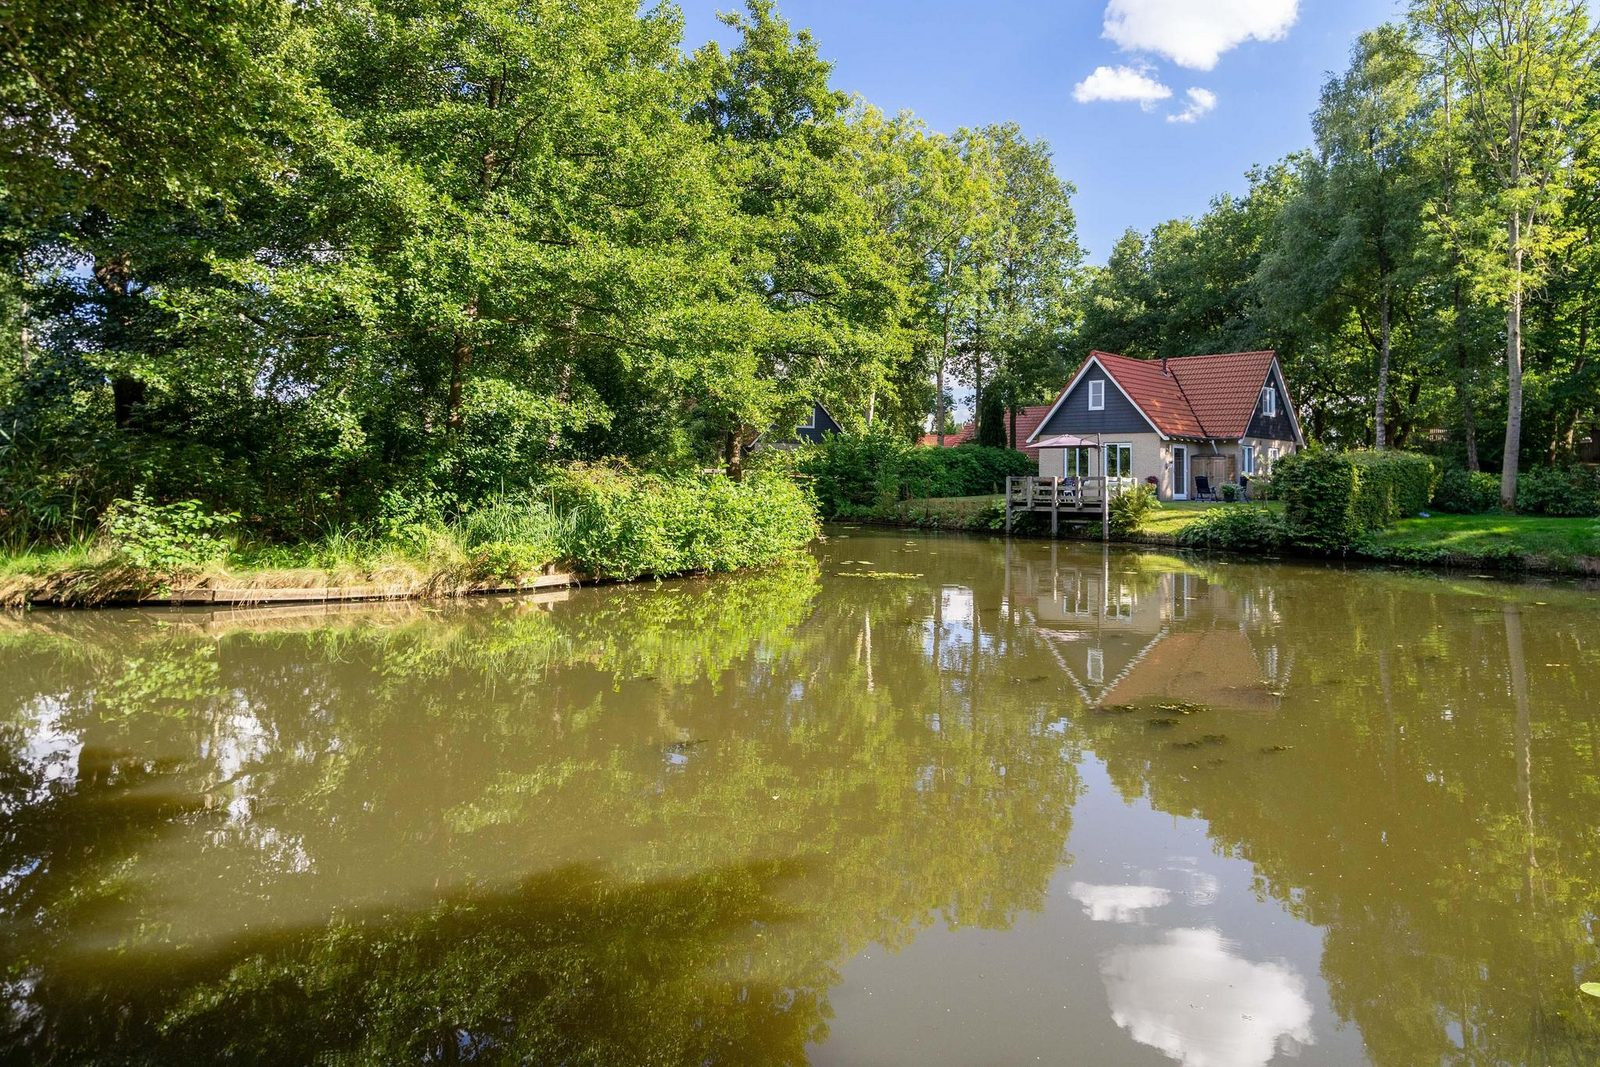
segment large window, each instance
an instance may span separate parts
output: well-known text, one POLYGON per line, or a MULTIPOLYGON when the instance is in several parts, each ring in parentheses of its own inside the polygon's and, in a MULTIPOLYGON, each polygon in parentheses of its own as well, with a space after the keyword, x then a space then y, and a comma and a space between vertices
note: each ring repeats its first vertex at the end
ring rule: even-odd
POLYGON ((1132 477, 1131 444, 1108 444, 1104 446, 1105 452, 1105 469, 1107 477, 1132 477))
POLYGON ((1088 382, 1088 410, 1098 411, 1104 409, 1104 400, 1105 382, 1102 378, 1088 382))
POLYGON ((1065 450, 1064 473, 1066 477, 1085 478, 1091 476, 1091 463, 1092 449, 1088 447, 1073 447, 1065 450))
POLYGON ((1254 475, 1256 472, 1256 447, 1252 445, 1244 445, 1242 448, 1242 473, 1245 475, 1254 475))
POLYGON ((1272 417, 1277 415, 1276 392, 1273 386, 1269 385, 1261 391, 1261 412, 1264 416, 1272 417))

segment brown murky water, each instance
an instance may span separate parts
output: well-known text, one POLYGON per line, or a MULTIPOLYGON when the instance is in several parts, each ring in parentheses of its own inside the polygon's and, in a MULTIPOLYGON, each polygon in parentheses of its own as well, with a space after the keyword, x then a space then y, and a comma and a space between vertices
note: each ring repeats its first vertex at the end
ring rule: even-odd
POLYGON ((552 599, 232 613, 123 611, 0 618, 0 1053, 7 1062, 950 1064, 1471 1064, 1600 1062, 1600 1003, 1577 989, 1600 975, 1600 598, 1572 587, 1213 561, 1085 548, 839 529, 809 565, 727 580, 591 590, 552 599))

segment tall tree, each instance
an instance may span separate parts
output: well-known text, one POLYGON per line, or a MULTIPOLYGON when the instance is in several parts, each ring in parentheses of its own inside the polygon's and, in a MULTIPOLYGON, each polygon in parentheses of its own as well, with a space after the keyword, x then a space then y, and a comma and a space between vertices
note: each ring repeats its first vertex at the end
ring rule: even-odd
POLYGON ((1515 507, 1522 438, 1523 402, 1523 313, 1526 294, 1545 268, 1562 238, 1553 222, 1570 185, 1569 167, 1581 105, 1593 79, 1597 38, 1582 0, 1421 0, 1412 7, 1415 24, 1435 40, 1453 81, 1459 85, 1463 134, 1471 146, 1485 197, 1485 211, 1499 220, 1504 239, 1483 242, 1482 284, 1504 303, 1507 416, 1501 487, 1502 506, 1515 507))

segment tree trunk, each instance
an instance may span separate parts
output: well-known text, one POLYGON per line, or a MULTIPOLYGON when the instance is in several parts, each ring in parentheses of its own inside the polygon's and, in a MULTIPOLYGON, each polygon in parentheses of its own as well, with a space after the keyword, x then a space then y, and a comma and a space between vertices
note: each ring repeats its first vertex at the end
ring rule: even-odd
POLYGON ((941 449, 945 443, 946 406, 945 393, 946 367, 949 352, 950 338, 950 329, 948 313, 945 322, 936 376, 936 387, 937 391, 935 411, 937 442, 941 449))
POLYGON ((1009 447, 1014 450, 1019 448, 1019 443, 1017 439, 1017 406, 1014 404, 1008 406, 1009 422, 1009 430, 1008 437, 1009 447))
POLYGON ((1375 407, 1375 449, 1384 450, 1387 444, 1386 425, 1386 410, 1391 358, 1391 323, 1389 286, 1386 279, 1381 286, 1379 311, 1380 323, 1380 346, 1378 376, 1375 407))
POLYGON ((1512 275, 1512 287, 1508 304, 1506 354, 1508 386, 1508 405, 1501 485, 1501 506, 1508 511, 1514 510, 1518 477, 1523 398, 1522 351, 1522 309, 1523 295, 1521 231, 1521 215, 1514 211, 1508 222, 1509 264, 1512 275))
POLYGON ((729 479, 736 482, 742 481, 744 437, 742 426, 737 425, 726 434, 725 446, 726 456, 726 474, 729 479))

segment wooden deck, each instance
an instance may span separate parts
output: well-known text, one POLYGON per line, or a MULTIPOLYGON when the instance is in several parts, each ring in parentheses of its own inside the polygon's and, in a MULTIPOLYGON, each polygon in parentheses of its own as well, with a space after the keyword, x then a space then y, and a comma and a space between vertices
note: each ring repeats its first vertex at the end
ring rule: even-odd
POLYGON ((1100 520, 1104 526, 1108 521, 1110 500, 1135 484, 1133 478, 1073 478, 1028 476, 1024 477, 1008 477, 1005 497, 1007 533, 1011 531, 1014 514, 1021 512, 1038 512, 1051 514, 1051 535, 1058 534, 1061 520, 1076 521, 1100 520))

